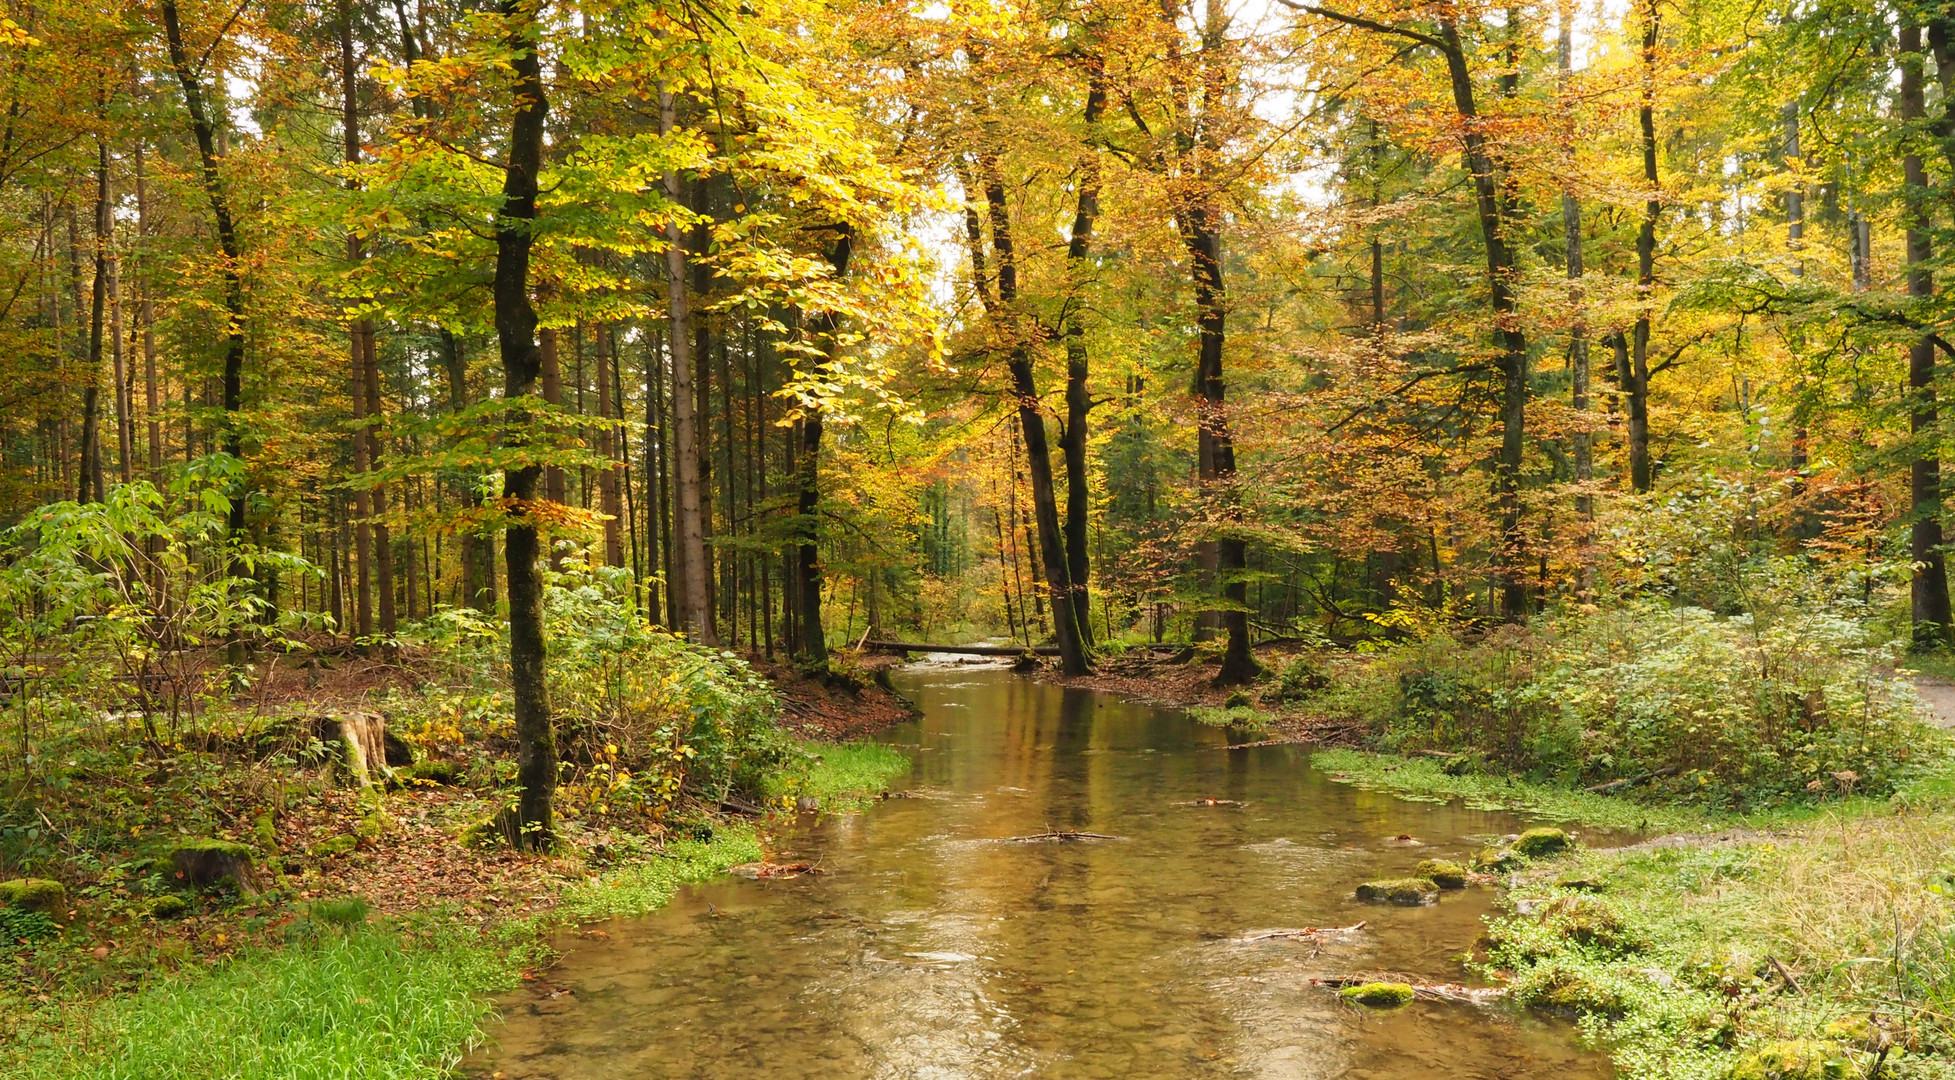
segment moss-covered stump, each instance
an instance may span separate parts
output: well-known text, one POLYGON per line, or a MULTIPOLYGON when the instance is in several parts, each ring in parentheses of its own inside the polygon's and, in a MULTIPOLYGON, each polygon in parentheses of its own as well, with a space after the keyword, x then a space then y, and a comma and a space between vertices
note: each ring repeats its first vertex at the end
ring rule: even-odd
POLYGON ((1553 856, 1568 851, 1573 845, 1572 839, 1563 830, 1552 828, 1535 828, 1522 833, 1512 845, 1513 852, 1523 858, 1532 859, 1553 856))
POLYGON ((1849 1062, 1838 1044, 1813 1040, 1790 1040, 1770 1043, 1744 1056, 1729 1074, 1731 1080, 1833 1080, 1851 1075, 1849 1062))
POLYGON ((1438 899, 1439 887, 1432 879, 1423 877, 1412 877, 1362 883, 1356 890, 1356 897, 1361 901, 1389 903, 1413 906, 1435 903, 1438 899))
POLYGON ((1395 1008, 1408 1004, 1414 1000, 1415 992, 1413 987, 1403 983, 1371 982, 1342 988, 1338 993, 1341 998, 1357 1004, 1375 1008, 1395 1008))
POLYGON ((171 851, 170 860, 175 878, 182 883, 204 889, 228 886, 244 891, 253 891, 258 887, 253 852, 249 846, 233 841, 211 838, 193 838, 180 841, 171 851))
POLYGON ((147 911, 152 918, 165 921, 181 918, 189 912, 189 904, 182 896, 167 894, 150 901, 147 911))
POLYGON ((65 888, 60 882, 46 879, 24 878, 0 882, 0 906, 57 915, 66 909, 67 899, 65 888))
POLYGON ((1431 859, 1421 861, 1415 868, 1415 876, 1430 880, 1441 889, 1452 890, 1465 888, 1467 882, 1466 869, 1457 863, 1447 860, 1431 859))

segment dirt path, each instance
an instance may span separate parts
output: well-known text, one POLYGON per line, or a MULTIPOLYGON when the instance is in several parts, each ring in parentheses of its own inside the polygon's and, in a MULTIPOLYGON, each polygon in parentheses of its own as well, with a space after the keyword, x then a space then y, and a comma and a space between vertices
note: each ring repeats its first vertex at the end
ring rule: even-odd
POLYGON ((1955 682, 1933 676, 1915 675, 1913 679, 1914 686, 1930 709, 1933 723, 1942 728, 1955 728, 1955 682))

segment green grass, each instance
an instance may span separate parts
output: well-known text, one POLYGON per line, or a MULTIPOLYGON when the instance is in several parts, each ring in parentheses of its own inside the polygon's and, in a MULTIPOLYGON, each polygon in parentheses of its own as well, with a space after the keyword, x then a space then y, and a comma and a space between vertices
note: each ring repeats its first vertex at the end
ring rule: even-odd
POLYGON ((1313 750, 1311 764, 1334 775, 1333 779, 1419 801, 1449 801, 1456 798, 1475 809, 1520 811, 1553 820, 1627 831, 1674 831, 1716 827, 1733 819, 1690 806, 1641 804, 1633 801, 1514 777, 1469 773, 1456 776, 1445 773, 1441 760, 1341 749, 1313 750))
POLYGON ((1941 890, 1954 869, 1955 815, 1834 813, 1771 837, 1738 844, 1670 847, 1621 853, 1589 852, 1535 868, 1511 897, 1536 915, 1511 915, 1494 922, 1489 969, 1511 973, 1514 993, 1521 1002, 1569 1005, 1586 1014, 1582 1024, 1612 1050, 1620 1075, 1657 1080, 1723 1080, 1745 1056, 1786 1040, 1816 1040, 1853 1064, 1847 1076, 1872 1075, 1865 1018, 1873 1012, 1894 1042, 1881 1074, 1899 1080, 1955 1078, 1955 910, 1941 890), (1594 931, 1598 905, 1623 928, 1603 948, 1594 931), (1600 894, 1580 897, 1552 882, 1577 878, 1601 885, 1600 894), (1783 980, 1780 967, 1798 982, 1796 992, 1783 980))
POLYGON ((885 790, 893 779, 908 772, 913 765, 908 756, 888 745, 867 740, 836 744, 803 743, 803 749, 815 758, 795 795, 816 798, 823 810, 840 811, 858 808, 885 790))

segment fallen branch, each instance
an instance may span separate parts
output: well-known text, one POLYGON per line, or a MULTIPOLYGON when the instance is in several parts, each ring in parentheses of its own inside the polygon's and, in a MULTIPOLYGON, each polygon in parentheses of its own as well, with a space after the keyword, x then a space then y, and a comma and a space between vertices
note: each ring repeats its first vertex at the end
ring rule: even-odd
POLYGON ((1801 986, 1793 976, 1776 957, 1768 955, 1766 959, 1788 988, 1796 994, 1803 996, 1804 992, 1801 986))
POLYGON ((1346 934, 1362 931, 1368 924, 1366 920, 1344 927, 1319 928, 1313 927, 1268 930, 1249 934, 1233 940, 1244 943, 1250 943, 1271 940, 1309 939, 1332 934, 1346 934))
POLYGON ((1119 840, 1125 838, 1111 835, 1069 830, 1065 831, 1051 831, 1030 835, 1001 838, 1000 842, 1074 842, 1088 840, 1119 840))
POLYGON ((1172 804, 1178 806, 1241 806, 1245 804, 1237 800, 1206 797, 1179 801, 1172 804))
POLYGON ((1225 745, 1221 748, 1227 750, 1235 750, 1260 747, 1283 745, 1300 745, 1304 740, 1280 738, 1225 745))

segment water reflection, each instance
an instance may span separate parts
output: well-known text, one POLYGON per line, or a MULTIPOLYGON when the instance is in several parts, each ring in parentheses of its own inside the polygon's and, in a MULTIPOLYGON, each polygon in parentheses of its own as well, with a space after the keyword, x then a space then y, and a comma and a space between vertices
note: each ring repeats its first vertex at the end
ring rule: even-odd
POLYGON ((1481 838, 1518 825, 1504 815, 1401 801, 1331 783, 1293 746, 1224 750, 1225 736, 1168 711, 988 672, 913 672, 904 685, 925 716, 891 737, 914 748, 913 799, 893 800, 865 815, 816 821, 782 841, 794 858, 818 861, 828 873, 794 880, 722 883, 690 890, 658 916, 610 924, 608 942, 571 941, 549 984, 577 992, 549 999, 532 990, 510 998, 496 1045, 468 1064, 475 1075, 517 1078, 804 1078, 915 1080, 1022 1077, 1519 1078, 1608 1077, 1606 1061, 1575 1049, 1566 1030, 1509 1010, 1421 1004, 1389 1014, 1360 1012, 1308 983, 1312 975, 1393 972, 1440 981, 1464 977, 1455 958, 1474 939, 1490 899, 1483 893, 1451 894, 1437 907, 1411 909, 1362 906, 1350 897, 1356 881, 1406 872, 1419 858, 1468 854, 1481 838), (1364 933, 1317 940, 1239 941, 1260 928, 1349 925, 1363 919, 1364 933), (1000 839, 1056 829, 1115 834, 1120 841, 1014 844, 1000 839), (1235 800, 1240 806, 1185 805, 1198 797, 1235 800))

